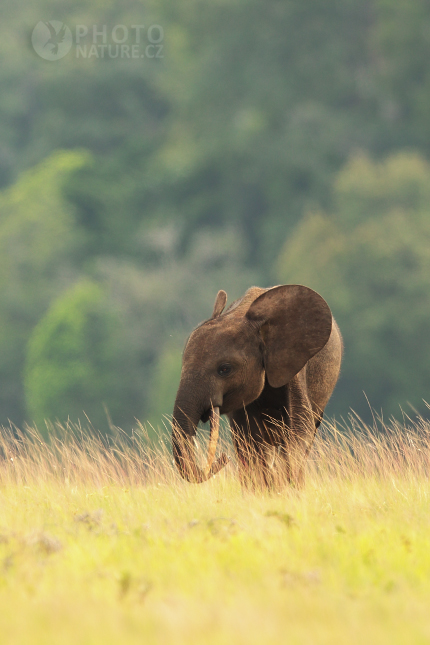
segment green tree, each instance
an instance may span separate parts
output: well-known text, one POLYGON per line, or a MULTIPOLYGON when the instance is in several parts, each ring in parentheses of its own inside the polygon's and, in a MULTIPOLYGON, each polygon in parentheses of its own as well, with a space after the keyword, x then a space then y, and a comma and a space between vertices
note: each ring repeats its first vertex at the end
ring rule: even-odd
POLYGON ((167 124, 166 141, 160 148, 157 160, 164 165, 165 189, 162 197, 183 220, 186 234, 199 228, 234 222, 241 229, 248 263, 260 266, 269 280, 273 254, 279 250, 279 241, 296 224, 304 209, 315 203, 326 205, 329 201, 332 177, 354 147, 368 145, 370 128, 379 120, 370 88, 356 82, 362 71, 371 69, 371 53, 367 43, 370 2, 352 2, 300 0, 286 3, 273 0, 263 3, 252 0, 214 1, 194 0, 190 3, 172 3, 167 0, 162 5, 169 25, 166 31, 166 64, 162 77, 166 87, 173 91, 172 115, 167 124))
POLYGON ((118 0, 94 3, 89 0, 71 3, 58 3, 54 6, 50 0, 36 0, 32 5, 6 0, 0 4, 0 54, 2 61, 0 72, 0 187, 13 182, 21 171, 33 166, 57 149, 86 148, 98 155, 100 161, 129 146, 134 149, 154 136, 168 108, 168 102, 156 82, 156 69, 160 61, 154 60, 112 59, 77 58, 73 49, 63 60, 52 63, 44 61, 34 53, 31 43, 32 29, 42 20, 63 20, 75 36, 76 25, 88 25, 89 34, 85 42, 92 43, 92 26, 106 26, 109 37, 115 25, 150 25, 159 21, 152 1, 118 0))
POLYGON ((57 152, 34 168, 23 174, 17 183, 0 194, 0 356, 0 423, 7 423, 8 419, 20 424, 25 417, 25 406, 22 379, 26 345, 33 327, 44 313, 52 300, 56 297, 76 279, 81 256, 82 237, 76 229, 72 209, 62 198, 62 185, 68 175, 87 162, 87 153, 80 151, 57 152))
POLYGON ((118 321, 108 304, 106 295, 100 286, 84 279, 59 298, 37 324, 29 341, 25 378, 26 397, 31 419, 35 420, 41 430, 46 432, 43 420, 80 421, 86 426, 86 414, 94 427, 107 431, 109 422, 123 421, 124 405, 122 398, 124 394, 123 367, 124 356, 119 352, 116 341, 118 333, 118 321))
POLYGON ((330 215, 319 212, 309 214, 299 225, 294 234, 286 243, 278 261, 278 274, 281 281, 305 284, 315 289, 325 297, 338 321, 345 340, 345 357, 340 381, 334 396, 332 409, 345 415, 349 407, 369 419, 369 408, 362 391, 368 396, 371 406, 388 414, 399 413, 399 405, 408 410, 408 403, 424 411, 423 399, 429 399, 428 384, 430 380, 430 336, 428 332, 430 309, 430 165, 419 155, 402 153, 378 163, 365 156, 353 158, 339 174, 335 183, 336 211, 330 215))
POLYGON ((39 0, 30 8, 8 1, 0 10, 0 34, 5 42, 4 54, 15 74, 12 87, 10 75, 0 69, 0 123, 4 122, 5 178, 13 179, 18 169, 36 163, 54 149, 85 146, 96 156, 96 164, 72 180, 66 193, 76 208, 79 222, 91 233, 99 251, 139 255, 139 226, 154 220, 171 220, 181 227, 183 253, 191 246, 195 231, 234 224, 241 229, 248 265, 260 264, 268 280, 274 252, 279 248, 279 241, 311 204, 328 205, 332 176, 355 147, 381 146, 376 132, 381 122, 379 88, 375 75, 372 11, 375 0, 328 1, 294 0, 288 3, 272 0, 262 3, 255 0, 194 0, 186 2, 128 0, 94 4, 86 0, 57 8, 56 19, 65 21, 72 29, 76 24, 107 25, 108 34, 115 24, 161 23, 165 33, 164 59, 145 60, 81 59, 71 55, 51 66, 29 53, 28 35, 42 15, 50 15, 52 8, 48 0, 39 0))
POLYGON ((373 9, 374 13, 374 20, 369 33, 369 41, 377 54, 375 61, 375 77, 379 86, 378 100, 380 112, 383 117, 380 131, 374 133, 385 147, 411 147, 419 150, 426 155, 430 155, 430 126, 428 116, 430 109, 430 78, 428 62, 430 58, 430 6, 427 0, 375 0, 373 9))

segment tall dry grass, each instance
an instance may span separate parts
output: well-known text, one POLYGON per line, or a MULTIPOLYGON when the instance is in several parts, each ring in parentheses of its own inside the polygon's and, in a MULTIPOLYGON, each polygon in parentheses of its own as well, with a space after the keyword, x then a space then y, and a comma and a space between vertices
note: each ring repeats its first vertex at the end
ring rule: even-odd
MULTIPOLYGON (((30 427, 20 430, 13 426, 0 429, 0 485, 11 484, 29 485, 50 481, 97 486, 116 484, 122 486, 143 486, 158 482, 175 486, 181 481, 172 460, 167 422, 165 422, 156 444, 142 424, 130 436, 115 427, 110 435, 104 435, 91 428, 85 430, 82 426, 50 424, 50 441, 46 441, 36 429, 30 427)), ((352 413, 347 422, 325 422, 318 432, 306 465, 306 479, 317 485, 330 480, 351 481, 361 478, 427 478, 430 472, 430 422, 419 415, 415 419, 405 416, 402 422, 392 419, 387 423, 381 418, 374 417, 373 425, 368 425, 352 413)), ((218 477, 237 476, 235 456, 228 429, 224 426, 218 449, 230 455, 231 463, 218 477)), ((207 437, 200 429, 198 436, 200 458, 204 463, 207 437)))

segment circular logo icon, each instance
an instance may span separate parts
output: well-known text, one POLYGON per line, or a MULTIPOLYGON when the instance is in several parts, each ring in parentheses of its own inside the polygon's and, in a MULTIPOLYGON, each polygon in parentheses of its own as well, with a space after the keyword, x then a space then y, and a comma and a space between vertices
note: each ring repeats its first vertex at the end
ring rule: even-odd
POLYGON ((53 61, 59 60, 68 54, 72 46, 73 42, 71 30, 63 23, 55 20, 45 22, 40 21, 33 30, 31 40, 35 52, 42 58, 46 60, 53 61))

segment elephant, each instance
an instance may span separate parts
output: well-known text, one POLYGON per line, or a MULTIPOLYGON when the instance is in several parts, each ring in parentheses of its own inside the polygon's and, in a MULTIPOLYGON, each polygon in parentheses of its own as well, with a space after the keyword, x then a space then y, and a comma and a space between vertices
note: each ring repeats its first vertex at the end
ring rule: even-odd
POLYGON ((339 376, 343 350, 342 337, 328 305, 318 293, 303 285, 281 285, 269 288, 252 287, 225 310, 227 295, 222 289, 218 292, 211 318, 200 324, 189 336, 183 354, 181 376, 174 406, 172 422, 172 449, 175 463, 182 477, 189 482, 202 483, 220 471, 229 460, 225 453, 215 459, 219 428, 220 414, 228 417, 237 458, 240 482, 244 488, 255 488, 258 484, 266 488, 287 483, 300 488, 304 483, 304 466, 325 409, 339 376), (196 429, 199 422, 210 420, 210 429, 207 462, 203 468, 196 460, 196 429))

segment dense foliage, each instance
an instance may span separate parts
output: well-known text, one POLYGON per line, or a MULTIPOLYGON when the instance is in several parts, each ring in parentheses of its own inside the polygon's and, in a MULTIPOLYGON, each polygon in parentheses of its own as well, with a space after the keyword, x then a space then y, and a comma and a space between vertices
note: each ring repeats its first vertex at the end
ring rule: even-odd
POLYGON ((363 156, 353 159, 339 174, 335 183, 335 210, 329 215, 319 212, 308 215, 288 240, 279 260, 279 276, 281 281, 289 280, 309 285, 322 294, 330 303, 342 330, 346 347, 342 378, 338 386, 337 399, 339 407, 346 409, 349 405, 365 417, 369 412, 364 393, 373 407, 383 406, 385 412, 398 413, 401 402, 406 413, 412 413, 406 402, 423 411, 422 397, 428 397, 428 384, 430 380, 430 338, 428 334, 430 308, 430 165, 417 155, 399 154, 378 164, 363 156))
POLYGON ((118 322, 106 306, 104 294, 98 285, 88 282, 83 282, 76 285, 56 302, 39 322, 33 332, 29 342, 26 379, 26 392, 29 411, 42 428, 45 420, 61 418, 67 409, 69 419, 76 423, 84 412, 98 428, 105 421, 103 406, 109 401, 110 409, 105 412, 123 422, 122 413, 133 405, 139 404, 139 400, 128 401, 128 406, 124 405, 131 388, 124 378, 127 368, 126 354, 119 351, 121 347, 117 340, 118 322))
POLYGON ((426 321, 430 318, 427 272, 427 211, 430 93, 430 8, 424 0, 290 0, 211 0, 147 0, 59 3, 4 0, 0 8, 0 170, 0 421, 22 424, 24 420, 76 416, 85 400, 75 395, 76 376, 89 359, 84 350, 72 359, 83 365, 69 374, 61 336, 53 319, 58 315, 68 321, 70 334, 88 346, 91 326, 73 327, 76 285, 93 284, 104 294, 101 328, 117 320, 100 340, 110 360, 92 365, 97 372, 87 388, 85 404, 98 427, 109 422, 91 410, 107 408, 113 423, 130 427, 135 417, 157 421, 171 409, 183 341, 190 329, 209 313, 217 290, 224 287, 233 298, 253 283, 264 285, 301 280, 322 289, 339 320, 346 339, 345 369, 330 410, 345 415, 351 405, 364 414, 361 391, 367 391, 372 405, 390 413, 408 401, 418 405, 426 395, 427 355, 426 321), (83 25, 89 29, 81 44, 91 48, 96 24, 96 56, 77 56, 77 42, 62 60, 44 61, 31 48, 31 33, 38 21, 63 20, 74 33, 83 25), (164 47, 155 58, 100 57, 103 24, 110 44, 114 25, 133 25, 146 25, 140 32, 143 45, 158 39, 164 47), (58 386, 47 392, 47 372, 58 386), (97 371, 116 371, 104 389, 106 374, 97 371), (65 374, 62 391, 54 371, 65 374))

